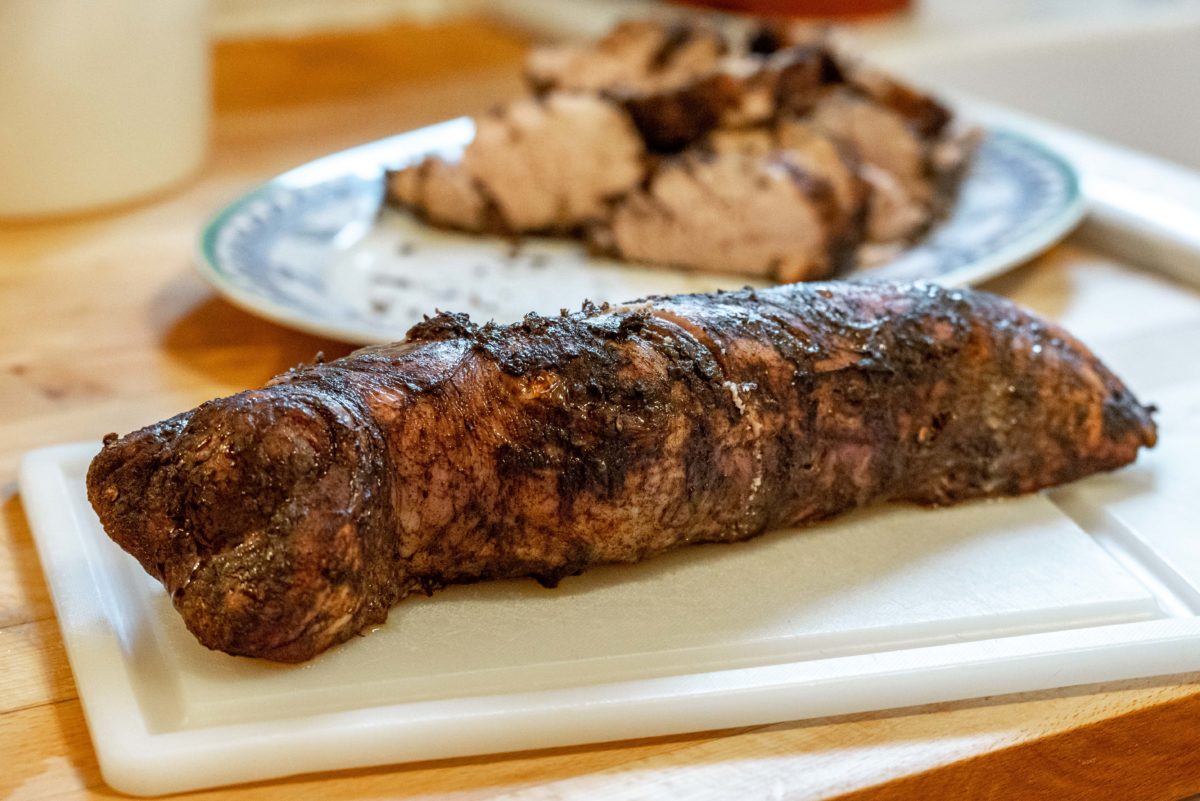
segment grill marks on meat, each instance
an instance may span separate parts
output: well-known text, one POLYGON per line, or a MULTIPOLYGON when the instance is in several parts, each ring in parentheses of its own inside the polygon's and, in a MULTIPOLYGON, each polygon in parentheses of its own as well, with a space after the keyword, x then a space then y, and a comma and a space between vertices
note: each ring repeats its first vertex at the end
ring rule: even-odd
POLYGON ((792 281, 832 272, 831 238, 840 226, 837 202, 831 183, 813 175, 786 152, 778 152, 765 159, 748 153, 690 153, 655 172, 647 189, 632 194, 615 207, 609 229, 592 231, 592 241, 635 261, 686 264, 699 269, 765 275, 781 281, 792 281))
POLYGON ((876 500, 947 504, 971 497, 1021 494, 1125 464, 1156 439, 1150 414, 1108 370, 1071 336, 993 295, 924 285, 809 284, 754 291, 653 299, 505 326, 475 326, 463 315, 442 314, 415 327, 404 343, 362 350, 342 360, 293 370, 263 388, 218 400, 117 440, 108 440, 88 472, 88 496, 110 536, 164 583, 189 629, 209 648, 285 661, 302 661, 378 622, 404 596, 454 583, 530 575, 548 586, 593 564, 636 561, 681 544, 742 540, 770 529, 819 521, 876 500))
POLYGON ((953 125, 950 113, 930 98, 849 58, 822 32, 786 26, 765 27, 741 41, 729 40, 702 24, 623 23, 598 43, 541 48, 530 56, 527 71, 535 94, 478 119, 476 139, 453 164, 434 157, 389 174, 388 201, 439 225, 509 235, 552 232, 581 236, 597 251, 625 259, 700 269, 724 269, 754 276, 798 280, 826 277, 841 268, 884 259, 922 234, 950 206, 973 145, 973 134, 953 125), (785 172, 795 177, 790 186, 777 178, 785 172))

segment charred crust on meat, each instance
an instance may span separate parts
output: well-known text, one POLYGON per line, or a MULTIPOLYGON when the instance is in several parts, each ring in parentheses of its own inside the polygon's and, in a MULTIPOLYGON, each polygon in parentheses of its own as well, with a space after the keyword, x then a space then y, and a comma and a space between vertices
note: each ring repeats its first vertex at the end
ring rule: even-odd
POLYGON ((758 55, 770 55, 789 45, 782 25, 766 22, 752 29, 747 39, 747 52, 758 55))
POLYGON ((836 54, 828 48, 820 48, 820 78, 822 83, 828 85, 841 84, 846 82, 846 70, 836 54))
POLYGON ((685 542, 746 539, 772 527, 816 522, 881 497, 938 505, 970 497, 1021 493, 1125 463, 1156 439, 1150 412, 1073 339, 997 298, 933 285, 830 285, 643 299, 616 307, 586 303, 576 315, 529 316, 513 326, 473 325, 465 315, 441 313, 414 327, 407 342, 288 373, 269 388, 214 402, 106 445, 89 472, 89 496, 109 532, 167 585, 187 623, 209 647, 287 661, 304 659, 384 618, 389 607, 406 594, 495 577, 526 575, 550 586, 598 561, 631 561, 685 542), (654 523, 627 542, 613 522, 631 502, 654 523), (435 524, 439 500, 449 491, 452 514, 435 524), (438 483, 443 464, 458 470, 452 484, 438 483), (377 390, 394 399, 374 407, 377 390))
POLYGON ((458 338, 473 340, 479 329, 477 325, 471 322, 469 315, 465 313, 439 312, 432 317, 424 315, 424 319, 409 329, 404 340, 411 342, 428 342, 441 341, 458 338))
POLYGON ((676 153, 695 143, 721 123, 722 115, 735 103, 737 84, 728 76, 716 74, 680 89, 651 94, 616 96, 615 100, 625 108, 649 151, 653 153, 676 153))

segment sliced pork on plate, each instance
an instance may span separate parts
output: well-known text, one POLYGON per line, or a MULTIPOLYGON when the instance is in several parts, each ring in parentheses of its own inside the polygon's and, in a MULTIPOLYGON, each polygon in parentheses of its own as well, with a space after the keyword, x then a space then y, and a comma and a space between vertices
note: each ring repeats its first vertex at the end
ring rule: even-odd
POLYGON ((835 241, 844 226, 831 183, 806 171, 787 151, 777 150, 765 156, 734 152, 689 152, 664 164, 651 176, 649 185, 622 198, 615 206, 607 228, 593 227, 592 240, 599 248, 634 261, 684 265, 703 270, 741 273, 790 282, 832 272, 835 241))
POLYGON ((725 36, 703 23, 675 24, 635 22, 621 24, 599 42, 538 48, 530 55, 526 69, 533 93, 478 118, 475 139, 454 163, 434 157, 389 173, 388 202, 437 225, 496 235, 557 234, 579 237, 601 252, 627 260, 703 270, 720 270, 785 281, 816 279, 891 255, 918 239, 950 206, 972 149, 973 135, 935 100, 848 56, 826 33, 812 29, 762 26, 744 37, 725 36))
POLYGON ((646 151, 628 116, 610 102, 592 95, 555 93, 541 99, 521 99, 476 120, 476 136, 459 161, 448 162, 434 156, 413 167, 390 174, 389 195, 394 203, 417 210, 433 223, 471 231, 510 232, 568 232, 609 216, 609 202, 635 189, 646 177, 646 151))

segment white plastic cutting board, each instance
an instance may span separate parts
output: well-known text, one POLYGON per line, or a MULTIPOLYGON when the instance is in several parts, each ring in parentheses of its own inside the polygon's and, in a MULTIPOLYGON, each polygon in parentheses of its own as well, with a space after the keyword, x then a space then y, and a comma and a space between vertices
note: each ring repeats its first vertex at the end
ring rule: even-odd
POLYGON ((207 651, 188 635, 161 588, 106 538, 85 500, 83 477, 95 445, 60 446, 31 453, 22 466, 22 490, 104 777, 116 790, 155 794, 311 771, 735 726, 1200 669, 1200 538, 1195 536, 1200 512, 1200 383, 1191 382, 1159 394, 1162 444, 1133 467, 1044 495, 933 511, 897 506, 879 507, 800 532, 778 532, 745 544, 692 547, 640 565, 596 569, 548 591, 527 580, 450 589, 400 603, 385 626, 302 666, 281 666, 207 651))

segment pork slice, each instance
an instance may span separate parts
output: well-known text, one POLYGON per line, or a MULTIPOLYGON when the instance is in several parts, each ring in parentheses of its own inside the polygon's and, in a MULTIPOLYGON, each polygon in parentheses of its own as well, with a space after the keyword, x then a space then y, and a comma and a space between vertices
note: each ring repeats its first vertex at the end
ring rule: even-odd
POLYGON ((839 91, 820 103, 811 116, 811 123, 818 130, 849 147, 860 161, 858 175, 868 188, 865 236, 875 242, 909 241, 926 229, 933 219, 935 187, 930 170, 927 145, 899 114, 871 100, 839 91))
MULTIPOLYGON (((893 174, 867 162, 860 167, 859 176, 869 188, 867 196, 865 236, 868 241, 876 243, 900 243, 912 238, 931 223, 932 212, 929 206, 915 201, 893 174)), ((890 251, 876 251, 883 254, 890 251)))
POLYGON ((811 110, 828 90, 827 54, 817 48, 794 48, 767 58, 753 55, 726 58, 712 71, 682 85, 651 92, 609 92, 626 107, 650 150, 662 152, 677 152, 696 143, 707 134, 718 129, 737 129, 768 125, 782 116, 804 114, 811 110))
POLYGON ((642 20, 621 23, 603 38, 593 43, 560 45, 535 48, 527 59, 525 68, 527 80, 536 93, 559 90, 598 92, 604 90, 628 92, 658 91, 680 86, 713 70, 728 48, 724 38, 716 29, 697 21, 670 23, 642 20))
POLYGON ((473 230, 499 229, 508 232, 570 231, 605 215, 608 201, 638 185, 647 169, 644 146, 628 117, 616 104, 597 96, 554 92, 542 98, 521 99, 477 120, 476 135, 458 162, 447 163, 435 157, 389 175, 389 201, 422 214, 433 222, 473 230))
POLYGON ((595 241, 628 260, 650 262, 704 270, 732 272, 789 282, 827 276, 834 266, 830 248, 836 239, 839 216, 833 189, 827 181, 806 171, 789 153, 776 151, 764 156, 734 152, 690 152, 666 164, 655 173, 647 189, 629 194, 617 204, 609 226, 594 232, 595 241))
POLYGON ((852 152, 834 139, 821 133, 817 128, 804 120, 789 118, 780 121, 774 130, 778 148, 787 151, 792 159, 808 172, 828 182, 845 217, 850 218, 858 215, 867 195, 867 191, 859 174, 858 165, 852 152))
POLYGON ((882 106, 899 115, 921 136, 928 139, 936 138, 943 132, 952 119, 951 112, 931 96, 875 68, 860 63, 850 68, 844 68, 849 85, 882 106))
POLYGON ((438 157, 431 157, 412 167, 391 172, 388 176, 388 197, 393 204, 420 212, 426 219, 451 228, 473 231, 482 231, 488 229, 487 200, 472 175, 457 162, 449 162, 438 157))
POLYGON ((718 153, 737 153, 750 156, 766 157, 775 152, 787 152, 787 158, 811 176, 828 183, 843 221, 847 221, 859 215, 867 198, 867 186, 859 175, 859 166, 848 149, 824 134, 802 119, 786 118, 772 127, 756 127, 741 129, 721 129, 713 132, 706 145, 718 153))
POLYGON ((891 174, 916 201, 927 202, 931 189, 927 175, 925 144, 897 113, 872 101, 842 91, 831 94, 812 111, 811 122, 819 130, 848 144, 862 161, 891 174))

